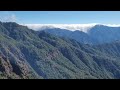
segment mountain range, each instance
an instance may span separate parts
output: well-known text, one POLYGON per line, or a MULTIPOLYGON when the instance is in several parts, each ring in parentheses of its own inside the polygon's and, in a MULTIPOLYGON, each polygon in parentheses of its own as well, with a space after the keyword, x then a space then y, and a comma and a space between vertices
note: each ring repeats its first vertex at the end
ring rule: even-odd
POLYGON ((118 27, 109 26, 100 24, 92 24, 92 25, 81 27, 79 26, 75 28, 74 26, 74 30, 71 31, 70 28, 73 28, 68 26, 68 30, 67 27, 66 29, 62 29, 65 28, 65 27, 61 28, 59 25, 60 28, 57 28, 57 26, 55 27, 44 26, 44 25, 38 28, 37 30, 40 31, 42 30, 47 32, 48 33, 52 34, 57 36, 64 37, 76 40, 81 43, 88 44, 97 44, 110 43, 115 41, 120 40, 120 29, 119 25, 118 27))
POLYGON ((57 28, 55 29, 50 29, 52 30, 47 29, 42 31, 35 31, 31 29, 30 29, 26 26, 20 25, 14 22, 0 22, 0 78, 3 79, 119 79, 120 77, 120 41, 116 39, 119 39, 119 34, 114 33, 113 29, 118 33, 119 32, 119 28, 115 29, 115 28, 109 28, 109 34, 107 29, 110 27, 102 26, 98 26, 98 25, 92 28, 89 33, 91 33, 96 37, 98 36, 97 40, 102 37, 102 40, 96 41, 95 39, 95 45, 93 42, 93 38, 91 41, 91 35, 88 34, 80 31, 76 31, 72 32, 78 39, 70 38, 71 34, 71 31, 70 31, 63 29, 62 30, 57 28), (94 31, 104 32, 101 36, 105 34, 109 35, 101 37, 94 31), (109 38, 109 43, 105 43, 109 38), (116 36, 110 36, 114 34, 116 36), (115 39, 112 39, 114 37, 115 39), (52 32, 55 31, 54 33, 52 32))

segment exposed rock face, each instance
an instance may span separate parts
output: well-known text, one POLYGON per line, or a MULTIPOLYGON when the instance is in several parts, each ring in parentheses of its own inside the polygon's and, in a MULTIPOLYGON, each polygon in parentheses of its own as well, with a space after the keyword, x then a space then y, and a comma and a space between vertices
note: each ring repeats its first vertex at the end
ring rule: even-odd
POLYGON ((30 78, 30 72, 31 74, 30 70, 31 69, 27 66, 25 62, 21 61, 20 61, 16 63, 9 62, 11 61, 5 57, 4 57, 0 55, 0 70, 3 75, 4 78, 13 79, 25 79, 30 78))

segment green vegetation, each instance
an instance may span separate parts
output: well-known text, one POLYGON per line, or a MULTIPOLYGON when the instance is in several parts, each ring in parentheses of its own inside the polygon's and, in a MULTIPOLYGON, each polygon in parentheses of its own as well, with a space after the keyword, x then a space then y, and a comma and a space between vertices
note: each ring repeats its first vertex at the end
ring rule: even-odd
POLYGON ((4 67, 4 70, 0 69, 0 78, 4 78, 15 79, 15 78, 20 79, 38 79, 36 78, 43 79, 94 79, 103 79, 116 78, 120 78, 120 60, 119 62, 120 56, 120 42, 116 42, 111 44, 96 45, 94 46, 82 44, 77 42, 77 41, 65 38, 61 38, 47 33, 43 31, 39 32, 31 30, 24 26, 19 25, 15 23, 0 23, 0 58, 1 56, 0 63, 0 67, 4 67))

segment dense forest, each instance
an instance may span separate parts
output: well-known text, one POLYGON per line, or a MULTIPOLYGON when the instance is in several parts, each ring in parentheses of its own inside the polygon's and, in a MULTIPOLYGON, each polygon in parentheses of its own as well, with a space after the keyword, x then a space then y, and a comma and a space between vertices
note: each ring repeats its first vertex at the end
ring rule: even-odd
POLYGON ((120 43, 119 41, 115 41, 111 43, 106 43, 98 45, 94 45, 84 44, 77 41, 73 39, 61 37, 48 33, 44 31, 35 31, 25 26, 23 26, 13 22, 0 22, 0 78, 3 79, 33 79, 111 79, 116 79, 120 78, 120 43))

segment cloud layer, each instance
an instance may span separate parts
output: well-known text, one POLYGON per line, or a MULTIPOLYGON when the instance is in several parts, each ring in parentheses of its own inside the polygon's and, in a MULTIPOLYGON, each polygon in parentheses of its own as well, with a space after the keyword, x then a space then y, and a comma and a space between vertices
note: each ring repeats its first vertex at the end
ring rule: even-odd
POLYGON ((85 32, 86 32, 92 27, 96 25, 96 23, 92 23, 94 24, 24 24, 27 26, 32 29, 37 30, 42 30, 46 28, 58 28, 65 29, 73 31, 78 30, 85 32))
MULTIPOLYGON (((36 30, 42 30, 48 28, 58 28, 65 29, 73 31, 78 30, 85 32, 88 32, 90 29, 91 28, 99 23, 94 23, 92 24, 24 24, 27 26, 31 29, 36 30)), ((98 25, 103 25, 113 27, 120 27, 120 24, 100 24, 98 25)))
POLYGON ((16 22, 17 20, 17 18, 15 14, 11 12, 3 11, 1 11, 0 14, 0 21, 5 22, 16 22))

